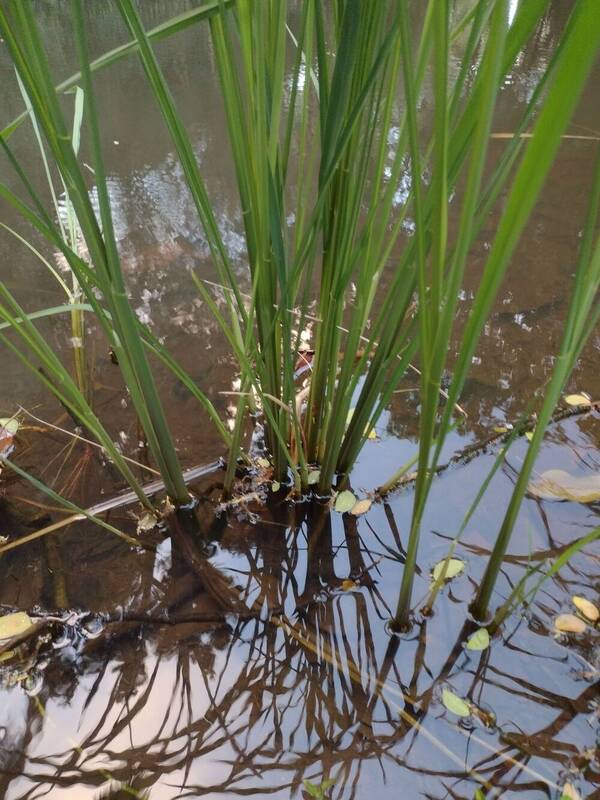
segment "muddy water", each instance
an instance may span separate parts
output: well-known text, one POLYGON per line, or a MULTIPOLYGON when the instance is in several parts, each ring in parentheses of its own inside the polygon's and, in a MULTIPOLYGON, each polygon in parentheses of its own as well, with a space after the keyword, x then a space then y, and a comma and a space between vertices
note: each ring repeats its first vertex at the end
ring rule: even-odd
MULTIPOLYGON (((332 780, 331 798, 473 798, 479 781, 495 789, 491 796, 556 799, 567 780, 585 797, 600 797, 598 670, 600 663, 600 635, 592 627, 579 636, 553 637, 553 618, 579 593, 598 603, 600 549, 590 545, 542 589, 528 608, 512 616, 482 654, 464 649, 472 630, 467 608, 528 444, 520 442, 472 519, 458 551, 467 568, 442 591, 431 618, 417 615, 410 635, 391 638, 385 626, 396 602, 412 499, 408 489, 356 520, 307 503, 291 507, 283 497, 215 519, 213 502, 221 475, 208 475, 196 488, 208 499, 200 505, 197 552, 182 553, 177 537, 149 533, 138 551, 85 523, 0 556, 0 605, 47 613, 41 634, 4 662, 0 695, 0 797, 96 798, 117 780, 156 800, 184 797, 303 797, 305 779, 317 786, 332 780), (444 688, 468 699, 476 713, 463 721, 442 706, 444 688)), ((224 414, 234 363, 188 279, 191 265, 212 277, 207 251, 165 133, 136 62, 132 58, 97 77, 111 192, 122 254, 136 307, 224 414)), ((546 378, 563 322, 596 141, 568 138, 525 235, 478 351, 463 402, 469 418, 448 444, 448 453, 481 438, 495 426, 515 419, 546 378)), ((159 45, 160 55, 190 128, 230 254, 243 280, 244 254, 241 227, 208 38, 199 29, 159 45)), ((551 559, 599 524, 597 507, 526 499, 493 604, 499 605, 533 560, 551 559)), ((19 439, 19 464, 86 505, 118 488, 95 454, 32 422, 19 439)), ((444 554, 494 457, 489 453, 440 475, 427 514, 415 593, 417 610, 427 595, 431 568, 444 554)), ((377 441, 368 442, 353 477, 353 488, 360 494, 378 483, 415 451, 416 390, 398 394, 379 424, 377 441)), ((495 128, 509 133, 561 31, 570 3, 552 2, 549 16, 503 88, 495 128)), ((590 412, 557 423, 549 431, 537 470, 560 468, 582 476, 599 470, 600 416, 590 412)), ((144 459, 120 378, 96 330, 88 329, 96 407, 129 454, 144 459)), ((194 400, 169 376, 159 371, 161 388, 185 465, 208 462, 221 453, 220 444, 194 400)), ((54 283, 24 248, 5 232, 0 237, 0 277, 30 310, 61 302, 54 283)), ((42 496, 3 474, 0 534, 16 537, 62 517, 42 496)), ((1 353, 0 417, 12 413, 18 403, 58 425, 72 426, 26 371, 1 353)), ((88 5, 95 55, 127 38, 110 3, 100 0, 88 5)), ((600 69, 595 70, 569 133, 577 136, 600 136, 600 69)), ((599 396, 598 337, 594 334, 573 375, 571 387, 599 396)), ((498 219, 491 215, 469 267, 460 314, 461 325, 498 219)), ((9 122, 22 106, 6 56, 0 50, 1 123, 9 122)), ((47 39, 65 42, 69 4, 58 2, 38 6, 47 39)), ((40 324, 49 340, 69 358, 67 323, 57 318, 40 324)), ((142 7, 149 27, 188 5, 150 1, 142 7)), ((75 55, 68 45, 52 53, 57 79, 75 71, 75 55)), ((18 155, 34 165, 38 159, 30 132, 23 128, 13 139, 18 155)), ((109 516, 115 526, 133 533, 135 524, 127 508, 109 516)), ((1 220, 24 230, 4 207, 1 220)), ((500 153, 504 140, 496 139, 492 155, 500 153)))

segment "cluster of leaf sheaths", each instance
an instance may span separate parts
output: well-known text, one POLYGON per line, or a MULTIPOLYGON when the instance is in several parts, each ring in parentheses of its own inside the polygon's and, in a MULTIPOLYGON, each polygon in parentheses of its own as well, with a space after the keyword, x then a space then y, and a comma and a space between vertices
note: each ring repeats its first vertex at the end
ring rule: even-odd
MULTIPOLYGON (((286 0, 215 0, 146 32, 133 0, 114 0, 133 40, 92 62, 89 57, 82 0, 72 0, 72 22, 81 62, 81 74, 55 88, 31 4, 8 0, 0 11, 0 28, 48 159, 58 169, 86 254, 85 261, 48 212, 7 143, 16 123, 1 134, 0 141, 29 195, 26 202, 2 183, 0 194, 63 255, 86 302, 113 348, 154 459, 174 503, 185 503, 189 496, 150 367, 149 351, 160 358, 192 390, 230 448, 225 488, 231 490, 251 408, 261 407, 268 455, 276 483, 292 478, 297 492, 307 488, 315 474, 321 495, 349 475, 359 453, 415 354, 420 359, 420 434, 412 520, 397 614, 399 626, 407 621, 422 521, 435 469, 480 336, 516 246, 550 168, 600 46, 600 19, 596 0, 577 0, 562 34, 502 155, 486 174, 492 120, 503 81, 546 13, 549 0, 527 0, 510 20, 508 0, 479 0, 459 19, 450 1, 429 0, 425 3, 306 0, 299 6, 286 0), (93 71, 133 51, 137 53, 172 139, 216 268, 225 301, 224 311, 200 272, 194 282, 227 339, 239 364, 240 393, 231 433, 212 405, 165 349, 138 320, 130 304, 115 239, 92 80, 93 71), (153 48, 153 41, 201 21, 209 26, 243 219, 251 292, 242 294, 192 144, 153 48), (456 357, 451 353, 458 299, 472 245, 502 193, 502 210, 456 357), (89 139, 99 204, 99 220, 91 203, 88 182, 63 115, 59 91, 81 82, 84 126, 89 139), (307 322, 314 327, 314 351, 301 378, 297 369, 307 322), (450 76, 451 48, 459 42, 463 53, 458 74, 450 76), (414 233, 399 252, 399 238, 409 219, 414 233), (458 229, 450 242, 447 229, 451 202, 458 229), (426 127, 421 115, 424 96, 433 116, 426 127), (445 395, 441 381, 450 368, 453 376, 445 395), (402 178, 408 189, 399 201, 397 188, 402 178), (419 5, 419 25, 411 12, 419 5)), ((562 346, 526 458, 476 602, 477 613, 484 614, 547 423, 574 362, 599 314, 595 296, 600 280, 600 249, 596 235, 600 171, 597 167, 562 346)), ((0 285, 0 320, 12 325, 22 346, 0 333, 14 353, 40 374, 42 380, 94 435, 145 503, 144 493, 82 391, 5 287, 0 285)))

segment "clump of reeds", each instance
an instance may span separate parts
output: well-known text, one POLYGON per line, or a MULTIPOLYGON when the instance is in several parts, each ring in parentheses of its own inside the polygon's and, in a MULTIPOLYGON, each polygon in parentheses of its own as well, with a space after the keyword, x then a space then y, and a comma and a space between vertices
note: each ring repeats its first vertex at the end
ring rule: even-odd
MULTIPOLYGON (((0 194, 61 251, 115 353, 156 464, 175 503, 186 503, 188 494, 146 352, 155 352, 188 385, 194 385, 166 350, 139 323, 129 303, 114 235, 91 71, 135 49, 168 128, 218 272, 226 307, 222 310, 201 273, 195 283, 238 359, 240 382, 234 426, 230 435, 205 396, 192 387, 229 446, 226 492, 232 487, 250 412, 261 408, 266 452, 276 481, 291 479, 297 494, 313 485, 323 495, 346 480, 364 444, 415 356, 420 367, 419 447, 413 511, 396 620, 398 627, 407 623, 423 515, 435 471, 482 329, 600 47, 600 21, 596 0, 577 0, 562 36, 497 164, 486 174, 492 120, 503 81, 543 17, 548 0, 527 0, 509 25, 509 0, 479 0, 459 19, 450 3, 431 0, 425 3, 305 0, 298 8, 297 24, 290 30, 291 6, 286 0, 220 0, 164 24, 158 32, 145 32, 133 0, 115 0, 133 41, 90 63, 81 0, 72 1, 73 30, 79 49, 85 110, 101 219, 95 215, 29 3, 9 0, 0 12, 0 27, 30 106, 29 110, 61 175, 90 259, 87 264, 59 233, 3 137, 2 145, 22 179, 31 207, 2 184, 0 194), (209 25, 241 206, 251 287, 249 298, 240 291, 189 136, 153 49, 153 40, 201 19, 209 25), (485 219, 503 197, 499 224, 477 287, 456 360, 449 360, 458 300, 467 261, 485 219), (459 73, 450 79, 451 46, 460 38, 463 53, 459 73), (306 355, 302 334, 308 322, 314 329, 314 350, 306 355), (422 102, 426 92, 432 118, 424 125, 422 102), (448 235, 450 208, 458 223, 455 236, 448 235), (397 188, 402 177, 409 188, 398 205, 397 188), (399 247, 408 220, 414 233, 399 247), (441 388, 447 372, 453 374, 446 394, 441 388), (534 122, 532 138, 521 137, 534 122)), ((594 194, 562 347, 534 437, 475 607, 484 613, 549 414, 598 313, 592 299, 598 284, 598 252, 593 232, 597 217, 597 198, 594 194)), ((0 312, 22 339, 24 352, 5 340, 28 364, 34 356, 43 362, 45 382, 107 449, 128 480, 133 481, 83 395, 4 287, 0 312)))

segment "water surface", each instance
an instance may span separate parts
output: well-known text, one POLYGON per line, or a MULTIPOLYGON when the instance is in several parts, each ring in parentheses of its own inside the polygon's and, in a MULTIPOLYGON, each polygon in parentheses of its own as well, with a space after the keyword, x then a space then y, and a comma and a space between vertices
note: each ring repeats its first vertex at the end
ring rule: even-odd
MULTIPOLYGON (((431 618, 418 614, 430 583, 430 568, 442 558, 493 459, 494 451, 445 471, 434 486, 419 557, 415 626, 405 638, 390 637, 386 625, 396 603, 412 500, 410 487, 358 519, 329 512, 316 504, 290 505, 282 495, 266 506, 251 505, 214 521, 217 473, 199 482, 203 569, 195 573, 170 537, 147 536, 155 550, 135 550, 85 522, 0 556, 0 603, 7 608, 89 611, 48 621, 45 640, 4 668, 0 697, 0 796, 8 798, 96 798, 111 780, 126 782, 154 800, 177 798, 303 797, 303 781, 334 781, 331 798, 398 797, 472 799, 480 777, 505 798, 556 798, 567 780, 585 797, 600 797, 598 674, 600 636, 591 626, 583 636, 553 637, 553 619, 580 593, 598 604, 598 546, 587 547, 538 593, 532 606, 511 617, 484 653, 467 651, 463 645, 474 628, 467 611, 528 444, 519 441, 471 521, 458 552, 467 569, 442 591, 431 618), (468 699, 481 713, 461 722, 440 702, 444 687, 468 699), (224 596, 258 612, 248 620, 229 612, 224 596)), ((97 76, 103 138, 121 253, 136 308, 225 415, 235 362, 190 282, 189 268, 214 279, 209 255, 171 146, 135 58, 131 58, 97 76)), ((597 140, 566 138, 482 338, 462 402, 469 416, 447 444, 447 455, 517 418, 548 376, 563 325, 597 140)), ((242 228, 209 39, 199 27, 157 47, 185 118, 236 270, 246 279, 242 228)), ((550 559, 598 524, 598 506, 526 499, 493 604, 500 604, 532 560, 550 559)), ((118 484, 89 448, 78 445, 66 452, 66 438, 33 422, 19 439, 18 463, 85 505, 116 492, 118 484)), ((415 451, 418 393, 410 375, 377 426, 378 440, 367 443, 351 481, 357 494, 375 487, 415 451)), ((500 96, 495 131, 510 132, 557 40, 571 3, 555 1, 530 47, 521 55, 500 96)), ((143 460, 140 438, 118 373, 98 332, 89 324, 95 406, 127 453, 143 460)), ((536 470, 560 468, 581 476, 599 471, 600 415, 591 411, 551 426, 536 470)), ((196 402, 172 376, 156 370, 184 465, 209 462, 222 453, 220 441, 196 402)), ((0 235, 0 276, 29 310, 62 302, 55 284, 26 249, 5 232, 0 235)), ((3 351, 0 417, 22 405, 46 420, 73 427, 39 382, 3 351)), ((42 496, 3 474, 0 532, 14 538, 62 516, 42 496)), ((62 43, 51 51, 57 80, 77 69, 68 30, 68 2, 37 3, 47 41, 62 43)), ((127 38, 112 4, 99 0, 86 6, 95 56, 127 38)), ((578 136, 600 136, 600 72, 597 65, 568 133, 578 136)), ((468 266, 459 314, 459 333, 499 216, 491 214, 468 266)), ((570 388, 600 396, 596 331, 573 372, 570 388)), ((3 125, 22 108, 6 53, 0 50, 3 125)), ((69 359, 69 324, 58 318, 39 323, 49 341, 69 359)), ((190 4, 152 0, 141 7, 148 27, 190 4)), ((13 139, 18 155, 36 170, 37 153, 31 132, 24 126, 13 139)), ((127 508, 109 516, 112 523, 133 533, 136 524, 127 508)), ((3 207, 1 219, 24 232, 23 226, 3 207)), ((507 142, 496 138, 490 156, 497 157, 507 142)), ((2 180, 14 181, 3 164, 2 180)))

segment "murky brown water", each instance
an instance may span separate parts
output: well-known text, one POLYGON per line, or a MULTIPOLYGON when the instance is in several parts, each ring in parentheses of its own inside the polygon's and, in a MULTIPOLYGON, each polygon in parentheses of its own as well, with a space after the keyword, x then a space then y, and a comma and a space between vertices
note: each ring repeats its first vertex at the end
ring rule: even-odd
MULTIPOLYGON (((185 558, 175 540, 148 537, 156 549, 137 551, 85 522, 0 556, 0 603, 10 609, 87 609, 91 614, 50 620, 40 652, 32 646, 4 669, 0 699, 0 798, 96 798, 110 778, 129 783, 155 800, 185 797, 303 797, 303 781, 334 781, 331 798, 474 798, 478 775, 495 789, 489 797, 556 798, 567 779, 586 797, 600 797, 600 706, 598 694, 600 634, 589 627, 586 635, 554 639, 552 620, 579 593, 598 603, 600 550, 590 545, 546 585, 526 612, 512 617, 483 654, 463 649, 471 628, 467 609, 527 445, 519 442, 472 519, 459 550, 468 568, 440 594, 433 618, 418 618, 410 636, 391 639, 385 628, 398 591, 411 504, 409 489, 356 520, 305 503, 292 507, 283 500, 215 520, 211 501, 201 504, 199 515, 206 541, 201 552, 185 558), (440 702, 443 688, 451 689, 497 719, 491 727, 476 718, 461 726, 440 702), (249 620, 229 613, 223 597, 257 612, 249 620), (100 626, 99 612, 111 619, 100 626)), ((120 243, 136 307, 224 414, 235 364, 187 276, 192 264, 211 277, 208 254, 168 141, 137 62, 132 58, 98 76, 104 139, 120 243)), ((463 402, 470 418, 448 443, 448 454, 518 416, 549 372, 563 321, 596 140, 568 139, 562 149, 483 338, 463 402)), ((245 251, 208 39, 198 28, 158 47, 191 131, 235 265, 243 276, 245 251)), ((532 561, 550 558, 599 524, 597 506, 538 501, 526 499, 494 603, 499 604, 532 561)), ((35 423, 20 436, 18 463, 84 505, 115 492, 115 482, 90 451, 78 446, 66 452, 64 435, 35 431, 35 423)), ((438 477, 426 518, 415 596, 418 607, 427 594, 430 569, 445 553, 494 456, 487 454, 438 477)), ((398 394, 378 426, 378 441, 368 442, 353 477, 354 489, 368 491, 415 452, 417 392, 398 394)), ((537 469, 559 468, 581 475, 599 470, 600 415, 589 412, 551 427, 537 469)), ((570 2, 553 0, 545 24, 501 93, 496 131, 510 131, 564 23, 570 2)), ((212 460, 222 452, 220 442, 192 397, 160 369, 161 387, 185 466, 212 460)), ((129 454, 139 458, 137 433, 118 375, 98 334, 93 329, 95 406, 129 454)), ((61 302, 56 286, 25 249, 4 232, 0 236, 0 276, 30 310, 61 302)), ((15 537, 62 517, 28 487, 2 475, 0 533, 15 537)), ((21 405, 60 425, 71 425, 30 374, 1 353, 0 417, 21 405)), ((126 38, 111 3, 97 0, 88 7, 97 55, 126 38)), ((591 78, 570 133, 600 137, 599 67, 591 78)), ((574 374, 570 386, 599 397, 598 337, 595 333, 574 374)), ((38 3, 46 37, 64 43, 69 3, 38 3)), ((0 51, 3 125, 22 108, 5 52, 0 51)), ((469 267, 461 321, 497 220, 491 216, 469 267)), ((187 6, 184 2, 150 0, 142 6, 149 27, 187 6)), ((56 319, 39 323, 51 342, 68 356, 68 324, 56 319)), ((54 53, 57 79, 75 71, 75 56, 68 44, 54 53)), ((30 163, 37 158, 30 131, 23 128, 13 140, 18 153, 30 163)), ((136 527, 126 508, 109 517, 123 531, 136 527)), ((204 493, 221 477, 217 472, 198 484, 204 493)), ((2 220, 24 230, 3 206, 2 220)))

